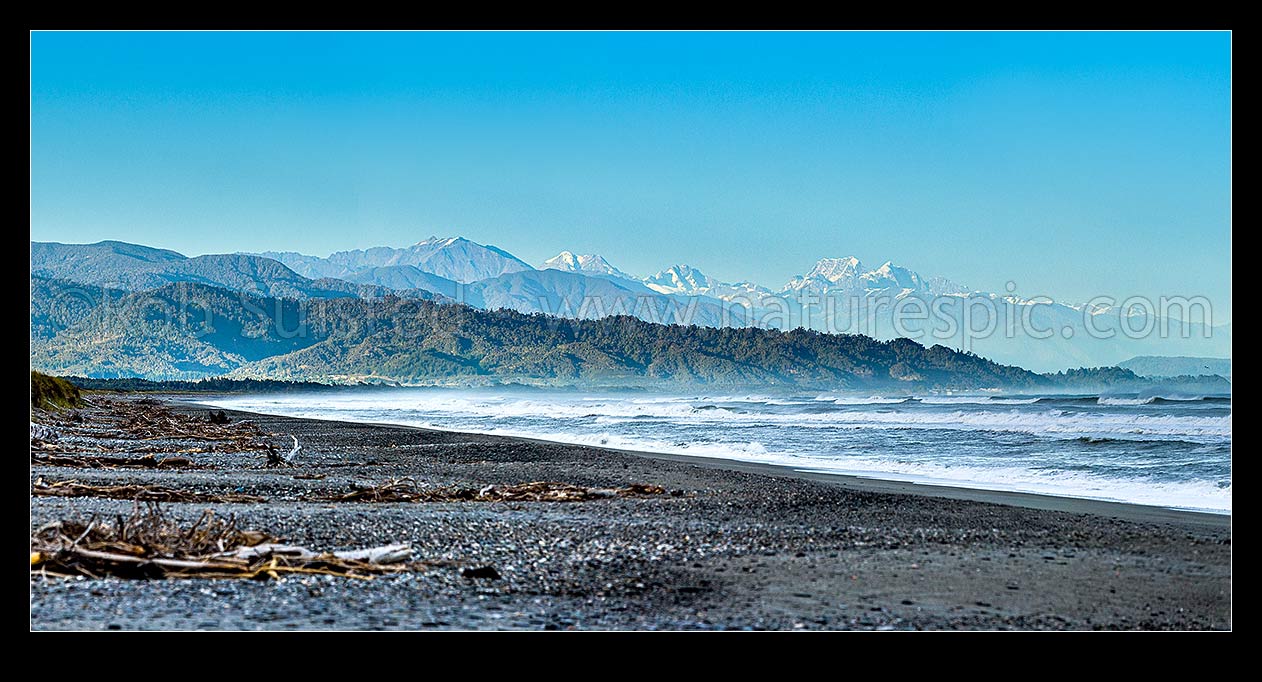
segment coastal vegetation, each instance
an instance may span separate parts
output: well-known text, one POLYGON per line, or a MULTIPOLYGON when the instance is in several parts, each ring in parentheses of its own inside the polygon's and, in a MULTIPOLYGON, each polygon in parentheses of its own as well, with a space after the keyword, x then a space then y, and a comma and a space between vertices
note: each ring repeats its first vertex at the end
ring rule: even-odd
POLYGON ((31 371, 31 408, 48 410, 73 408, 82 406, 83 402, 79 388, 64 379, 31 371))

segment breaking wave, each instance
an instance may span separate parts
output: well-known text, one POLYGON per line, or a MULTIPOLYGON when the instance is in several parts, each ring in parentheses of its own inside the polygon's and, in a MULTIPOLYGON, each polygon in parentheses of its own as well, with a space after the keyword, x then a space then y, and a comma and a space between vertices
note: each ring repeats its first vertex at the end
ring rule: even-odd
POLYGON ((421 426, 456 431, 522 436, 590 445, 754 461, 816 471, 952 485, 1073 496, 1227 512, 1231 509, 1231 401, 1220 396, 1126 396, 954 395, 892 396, 852 394, 786 395, 676 395, 547 393, 542 391, 419 389, 381 389, 312 394, 229 396, 205 401, 219 407, 306 417, 421 426))

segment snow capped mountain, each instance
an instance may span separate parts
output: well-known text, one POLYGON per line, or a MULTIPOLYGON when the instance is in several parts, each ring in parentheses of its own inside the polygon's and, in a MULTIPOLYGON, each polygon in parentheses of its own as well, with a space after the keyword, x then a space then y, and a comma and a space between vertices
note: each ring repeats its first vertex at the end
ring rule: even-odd
MULTIPOLYGON (((405 248, 380 247, 337 252, 324 259, 292 252, 269 252, 260 254, 281 262, 299 274, 311 278, 337 278, 355 282, 391 286, 403 281, 420 283, 423 278, 409 268, 458 283, 467 284, 534 268, 504 250, 460 237, 432 237, 405 248)), ((923 277, 918 273, 888 261, 874 270, 867 270, 857 257, 822 258, 805 274, 793 278, 780 289, 779 295, 791 296, 806 290, 823 295, 860 295, 917 293, 931 295, 968 294, 968 288, 941 277, 923 277)), ((777 292, 748 281, 722 282, 689 265, 678 264, 642 279, 621 271, 601 255, 576 253, 566 250, 543 262, 538 270, 555 270, 590 276, 610 277, 640 283, 655 292, 668 295, 705 296, 726 301, 752 301, 754 306, 777 292)), ((444 289, 449 288, 432 285, 432 289, 444 289)))
POLYGON ((848 291, 855 288, 855 283, 863 268, 860 260, 852 256, 843 258, 821 258, 807 274, 795 277, 783 286, 781 292, 797 292, 805 290, 820 292, 835 289, 848 291))
POLYGON ((970 289, 966 286, 940 276, 932 276, 924 280, 929 293, 936 296, 949 295, 959 295, 972 293, 970 289))
POLYGON ((685 264, 677 264, 643 280, 646 286, 660 293, 691 295, 698 295, 718 283, 700 271, 685 264))
POLYGON ((805 278, 821 278, 834 283, 852 280, 862 271, 862 263, 858 258, 852 256, 843 258, 826 258, 819 260, 811 271, 807 274, 805 278))
POLYGON ((639 281, 639 279, 628 274, 611 265, 604 257, 595 254, 577 255, 569 251, 562 251, 557 255, 543 262, 539 269, 544 270, 550 269, 585 274, 610 276, 633 281, 639 281))
POLYGON ((724 302, 698 297, 675 296, 652 291, 639 281, 546 268, 537 271, 513 273, 479 282, 468 287, 465 301, 474 306, 487 309, 507 308, 526 313, 540 312, 567 318, 596 319, 612 315, 631 315, 650 322, 689 324, 715 327, 741 324, 743 317, 724 313, 724 302))
POLYGON ((735 301, 746 307, 757 307, 764 297, 774 295, 771 290, 748 281, 728 283, 717 280, 688 265, 680 264, 671 267, 643 280, 645 286, 660 293, 672 295, 695 296, 703 296, 730 302, 735 301))
MULTIPOLYGON (((517 271, 534 270, 531 266, 505 251, 493 246, 482 245, 462 237, 451 237, 445 238, 431 237, 405 249, 390 249, 381 247, 363 252, 365 261, 362 265, 380 266, 411 265, 423 271, 462 283, 469 283, 517 271), (370 262, 379 259, 384 262, 370 262)), ((329 260, 335 260, 339 254, 334 254, 329 260)))
POLYGON ((894 265, 889 260, 877 269, 860 275, 859 280, 863 285, 865 289, 888 289, 921 291, 925 290, 926 286, 918 274, 908 269, 894 265))
POLYGON ((743 281, 734 283, 717 283, 705 290, 705 295, 727 301, 739 300, 742 304, 754 306, 760 305, 764 297, 771 296, 775 293, 767 288, 748 281, 743 281))
POLYGON ((807 290, 821 294, 857 294, 870 295, 877 292, 902 293, 921 293, 933 295, 968 293, 967 288, 941 277, 923 278, 917 273, 888 261, 875 270, 865 270, 860 260, 852 256, 844 258, 827 258, 819 260, 808 274, 795 277, 782 288, 781 293, 788 294, 807 290))

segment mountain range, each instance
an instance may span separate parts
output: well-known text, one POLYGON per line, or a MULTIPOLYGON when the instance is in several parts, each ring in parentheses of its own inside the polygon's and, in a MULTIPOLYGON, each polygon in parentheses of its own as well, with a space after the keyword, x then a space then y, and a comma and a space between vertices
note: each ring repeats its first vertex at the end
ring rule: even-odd
MULTIPOLYGON (((431 383, 483 381, 510 381, 552 384, 596 381, 605 385, 644 385, 670 381, 721 385, 814 386, 821 388, 915 388, 1036 387, 1049 385, 1045 377, 940 346, 927 348, 905 338, 884 342, 860 335, 655 324, 624 315, 578 320, 396 297, 276 299, 188 281, 124 295, 88 310, 59 330, 51 340, 32 343, 32 365, 42 371, 98 378, 133 377, 162 380, 214 377, 300 381, 431 383)), ((81 285, 41 278, 32 297, 57 299, 72 294, 81 285)))
POLYGON ((820 259, 810 269, 775 290, 749 281, 722 282, 691 266, 677 263, 645 278, 626 273, 601 256, 563 251, 535 268, 505 250, 459 237, 432 237, 405 248, 375 247, 318 257, 291 252, 241 253, 187 257, 173 251, 113 241, 87 245, 31 242, 32 341, 54 346, 57 335, 77 322, 91 299, 108 300, 177 283, 188 283, 275 300, 315 300, 404 298, 591 320, 622 314, 655 323, 724 327, 757 327, 787 331, 800 327, 831 333, 867 335, 885 341, 907 336, 922 343, 970 351, 1000 362, 1040 371, 1113 364, 1138 355, 1222 356, 1230 353, 1231 325, 1212 327, 1113 308, 1088 308, 975 291, 940 276, 926 276, 888 261, 871 270, 854 257, 820 259), (52 281, 78 286, 77 303, 47 301, 52 281), (1150 324, 1172 328, 1173 333, 1136 336, 1122 332, 1150 324), (932 319, 900 315, 898 308, 934 310, 932 319))
POLYGON ((256 255, 276 260, 307 278, 348 278, 352 275, 374 269, 402 266, 411 266, 420 271, 455 282, 467 284, 515 272, 535 270, 531 266, 505 251, 492 246, 481 245, 461 237, 442 238, 432 237, 405 248, 375 247, 367 249, 336 252, 324 259, 292 252, 265 252, 256 255))

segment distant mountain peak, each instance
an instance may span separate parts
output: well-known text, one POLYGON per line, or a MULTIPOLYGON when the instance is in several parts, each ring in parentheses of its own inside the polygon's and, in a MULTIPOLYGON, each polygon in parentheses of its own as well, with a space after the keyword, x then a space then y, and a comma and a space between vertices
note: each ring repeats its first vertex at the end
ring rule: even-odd
POLYGON ((431 235, 431 236, 412 245, 414 247, 445 247, 460 243, 465 243, 474 244, 478 246, 485 246, 472 241, 462 236, 456 236, 440 237, 431 235))
POLYGON ((699 270, 687 264, 676 264, 644 280, 645 285, 660 293, 692 295, 701 294, 720 283, 706 275, 699 270))
POLYGON ((806 278, 820 277, 834 283, 855 277, 863 270, 862 262, 857 257, 848 256, 843 258, 824 258, 819 260, 808 274, 806 278))
POLYGON ((925 286, 919 274, 906 268, 895 266, 891 261, 887 261, 875 270, 861 274, 859 278, 863 283, 865 289, 890 289, 920 291, 925 291, 925 286))
POLYGON ((638 279, 620 270, 611 264, 602 256, 595 254, 577 254, 567 250, 563 250, 555 256, 543 262, 540 266, 540 270, 558 270, 585 274, 606 275, 634 281, 638 281, 638 279))
POLYGON ((780 291, 787 292, 810 290, 820 293, 832 292, 854 294, 864 294, 877 291, 914 292, 935 295, 968 294, 968 288, 942 277, 925 278, 913 270, 894 264, 890 259, 874 270, 866 270, 859 259, 853 256, 842 258, 824 258, 819 260, 807 274, 794 277, 780 291))

